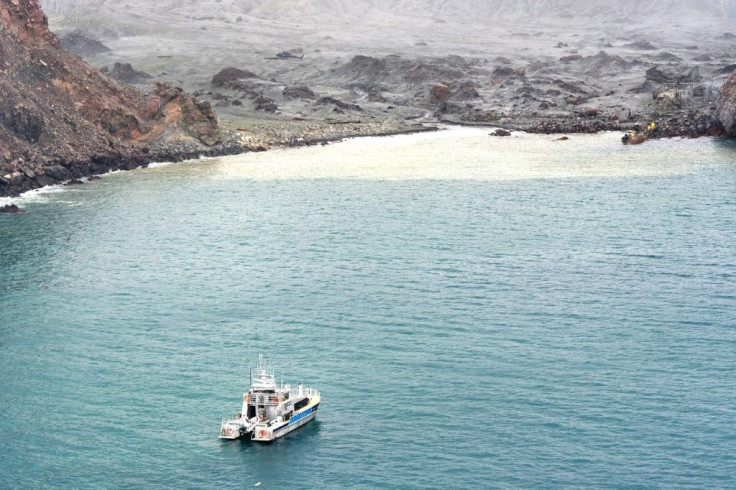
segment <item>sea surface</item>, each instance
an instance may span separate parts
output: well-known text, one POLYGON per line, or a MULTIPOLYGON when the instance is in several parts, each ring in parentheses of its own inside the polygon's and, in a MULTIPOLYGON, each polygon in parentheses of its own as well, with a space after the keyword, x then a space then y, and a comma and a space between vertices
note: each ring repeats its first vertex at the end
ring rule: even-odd
POLYGON ((82 186, 49 189, 12 200, 28 211, 21 216, 0 215, 0 487, 424 488, 679 487, 732 488, 736 486, 736 145, 713 139, 652 141, 637 147, 623 147, 616 132, 555 142, 556 137, 520 134, 497 139, 478 129, 449 129, 438 133, 352 140, 327 146, 194 161, 111 174, 82 186), (249 365, 263 352, 283 381, 317 387, 324 397, 316 421, 272 444, 218 440, 221 419, 238 411, 248 385, 249 365))

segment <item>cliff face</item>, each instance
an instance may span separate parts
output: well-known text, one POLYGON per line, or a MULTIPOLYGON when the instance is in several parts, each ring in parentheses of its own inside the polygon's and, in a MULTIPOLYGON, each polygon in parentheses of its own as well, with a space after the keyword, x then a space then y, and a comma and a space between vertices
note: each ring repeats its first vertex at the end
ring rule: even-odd
POLYGON ((721 94, 717 104, 717 108, 713 116, 713 120, 715 128, 714 133, 732 137, 736 137, 736 70, 730 76, 721 89, 721 94))
POLYGON ((100 74, 76 56, 61 49, 58 38, 48 30, 47 18, 36 0, 0 0, 0 196, 7 195, 110 168, 127 168, 139 165, 152 150, 174 145, 212 145, 218 142, 217 118, 209 103, 198 101, 177 88, 157 83, 149 94, 142 94, 100 74))

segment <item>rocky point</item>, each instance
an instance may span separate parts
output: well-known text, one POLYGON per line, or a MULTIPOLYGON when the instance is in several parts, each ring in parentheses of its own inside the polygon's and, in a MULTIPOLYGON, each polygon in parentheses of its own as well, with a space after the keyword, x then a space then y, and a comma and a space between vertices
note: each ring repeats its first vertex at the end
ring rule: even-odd
POLYGON ((99 73, 77 56, 62 49, 58 37, 49 31, 47 19, 36 0, 0 0, 0 196, 12 196, 28 190, 118 168, 133 168, 158 158, 179 159, 204 153, 232 152, 238 149, 215 147, 221 140, 217 117, 208 102, 199 101, 176 87, 156 82, 149 93, 142 93, 99 73))

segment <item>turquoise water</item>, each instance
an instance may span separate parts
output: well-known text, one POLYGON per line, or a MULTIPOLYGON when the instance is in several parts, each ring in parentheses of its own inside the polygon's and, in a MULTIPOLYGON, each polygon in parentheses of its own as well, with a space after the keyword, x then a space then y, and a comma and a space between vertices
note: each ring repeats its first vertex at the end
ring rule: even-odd
POLYGON ((103 181, 26 196, 17 202, 29 212, 0 219, 0 487, 254 487, 464 487, 735 487, 736 470, 736 147, 715 140, 657 141, 635 148, 621 147, 616 134, 578 137, 563 143, 542 135, 490 138, 480 131, 453 130, 437 134, 351 141, 326 147, 190 162, 104 176, 103 181), (237 411, 248 382, 248 361, 263 351, 286 382, 302 381, 321 390, 323 401, 317 420, 269 446, 217 440, 220 419, 237 411))

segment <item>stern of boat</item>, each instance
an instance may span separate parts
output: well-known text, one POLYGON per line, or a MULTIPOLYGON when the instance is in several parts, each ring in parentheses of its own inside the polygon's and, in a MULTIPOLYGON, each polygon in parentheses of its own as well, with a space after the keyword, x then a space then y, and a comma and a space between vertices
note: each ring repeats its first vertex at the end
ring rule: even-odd
POLYGON ((224 419, 221 424, 221 428, 219 438, 221 439, 232 440, 249 435, 251 431, 249 428, 238 420, 232 420, 224 419))
POLYGON ((256 426, 253 431, 251 438, 253 441, 262 442, 268 442, 273 440, 276 438, 271 427, 265 426, 256 426))

